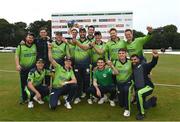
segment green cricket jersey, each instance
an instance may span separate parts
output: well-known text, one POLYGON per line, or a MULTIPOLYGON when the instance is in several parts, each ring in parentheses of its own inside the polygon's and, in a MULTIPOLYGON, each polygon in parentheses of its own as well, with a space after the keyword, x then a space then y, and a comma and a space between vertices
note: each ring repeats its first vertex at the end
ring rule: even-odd
POLYGON ((118 50, 121 48, 126 48, 126 42, 124 40, 120 40, 120 39, 116 41, 109 40, 108 42, 107 42, 105 47, 105 51, 107 55, 106 54, 106 59, 110 59, 109 58, 113 61, 117 59, 118 59, 118 50))
MULTIPOLYGON (((75 60, 75 65, 81 64, 79 65, 84 64, 85 64, 89 65, 90 61, 90 50, 86 50, 86 51, 82 49, 76 45, 75 47, 74 54, 75 52, 74 56, 75 60)), ((90 43, 88 40, 82 41, 84 42, 80 41, 80 39, 77 40, 77 41, 84 45, 88 45, 90 43)))
POLYGON ((124 83, 125 82, 131 77, 132 73, 132 66, 131 61, 127 59, 128 60, 124 63, 122 63, 118 60, 115 60, 113 63, 115 67, 119 72, 119 73, 120 74, 116 75, 116 79, 118 83, 124 83))
MULTIPOLYGON (((105 54, 98 54, 95 50, 93 47, 91 50, 91 56, 93 65, 94 63, 95 65, 98 59, 99 58, 101 58, 105 57, 105 54)), ((96 43, 95 44, 95 45, 96 48, 103 49, 104 51, 105 47, 105 43, 101 42, 100 44, 96 43)))
POLYGON ((113 75, 111 68, 106 68, 103 70, 99 70, 97 69, 94 73, 93 75, 93 79, 96 79, 98 84, 98 85, 103 86, 105 86, 113 84, 112 74, 113 75))
POLYGON ((74 59, 74 55, 75 55, 74 51, 75 49, 75 45, 69 44, 68 42, 68 45, 67 45, 69 49, 70 57, 74 59))
POLYGON ((61 65, 57 64, 55 67, 55 75, 52 86, 54 87, 52 88, 57 88, 61 87, 63 82, 66 82, 70 80, 74 77, 75 77, 73 70, 71 68, 69 71, 63 68, 61 65))
POLYGON ((44 81, 45 76, 50 75, 50 71, 46 69, 41 70, 43 71, 38 71, 37 68, 32 68, 34 69, 31 69, 28 75, 28 82, 33 82, 31 83, 35 86, 39 86, 38 85, 42 84, 43 79, 44 81))
POLYGON ((94 36, 93 38, 88 38, 88 37, 87 35, 87 40, 91 42, 94 42, 95 40, 94 36))
POLYGON ((60 43, 56 41, 52 42, 52 57, 56 60, 60 60, 58 59, 63 60, 65 56, 69 56, 69 50, 67 44, 62 42, 60 43))
POLYGON ((148 34, 147 36, 143 37, 135 38, 134 41, 133 41, 130 43, 126 42, 126 46, 129 56, 134 55, 132 54, 137 54, 139 56, 143 56, 143 48, 144 44, 148 42, 151 38, 151 35, 148 34))
POLYGON ((36 60, 37 52, 36 46, 37 45, 33 44, 30 46, 29 46, 25 44, 21 45, 18 45, 17 49, 16 50, 16 54, 19 58, 20 65, 23 67, 28 68, 35 64, 36 60))

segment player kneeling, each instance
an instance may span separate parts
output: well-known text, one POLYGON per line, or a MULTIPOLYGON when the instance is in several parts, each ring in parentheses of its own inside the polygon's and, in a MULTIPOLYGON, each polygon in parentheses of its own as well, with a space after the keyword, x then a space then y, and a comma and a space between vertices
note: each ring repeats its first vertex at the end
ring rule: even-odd
POLYGON ((93 86, 92 86, 88 88, 88 92, 92 94, 100 99, 98 102, 98 104, 102 104, 106 101, 107 97, 105 94, 108 93, 110 93, 110 96, 109 101, 111 106, 115 106, 115 104, 113 100, 114 100, 116 94, 115 85, 113 82, 112 75, 114 74, 118 74, 118 72, 112 64, 111 60, 106 63, 111 67, 106 68, 105 65, 106 64, 104 59, 103 58, 99 58, 97 61, 97 70, 94 72, 93 77, 93 86))
POLYGON ((44 63, 43 59, 38 59, 36 63, 36 67, 30 70, 30 71, 28 75, 28 84, 26 88, 25 89, 26 92, 28 96, 29 100, 28 104, 28 108, 32 108, 34 107, 33 100, 33 99, 39 103, 40 104, 44 104, 44 101, 42 101, 42 97, 43 98, 48 95, 49 95, 49 88, 45 85, 43 85, 43 81, 46 75, 50 75, 50 71, 49 71, 45 69, 44 68, 44 63))

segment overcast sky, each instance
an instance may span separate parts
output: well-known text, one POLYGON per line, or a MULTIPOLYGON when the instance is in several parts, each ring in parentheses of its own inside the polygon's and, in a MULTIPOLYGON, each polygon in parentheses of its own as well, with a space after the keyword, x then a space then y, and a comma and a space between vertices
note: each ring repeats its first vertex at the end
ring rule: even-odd
POLYGON ((146 29, 145 29, 147 25, 150 25, 154 27, 158 27, 163 26, 169 24, 173 24, 177 26, 178 28, 179 33, 180 31, 180 0, 0 0, 0 18, 4 18, 11 23, 22 21, 28 23, 33 22, 42 18, 45 20, 51 19, 51 15, 52 13, 75 12, 91 12, 114 11, 133 11, 133 28, 140 31, 145 32, 146 29))

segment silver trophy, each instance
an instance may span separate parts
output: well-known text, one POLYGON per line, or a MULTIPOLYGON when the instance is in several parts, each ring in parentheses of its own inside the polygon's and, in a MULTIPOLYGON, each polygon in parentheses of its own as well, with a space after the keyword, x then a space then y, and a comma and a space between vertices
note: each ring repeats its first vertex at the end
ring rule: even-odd
POLYGON ((76 23, 76 21, 74 20, 70 20, 67 22, 68 28, 70 28, 74 27, 74 26, 76 23))

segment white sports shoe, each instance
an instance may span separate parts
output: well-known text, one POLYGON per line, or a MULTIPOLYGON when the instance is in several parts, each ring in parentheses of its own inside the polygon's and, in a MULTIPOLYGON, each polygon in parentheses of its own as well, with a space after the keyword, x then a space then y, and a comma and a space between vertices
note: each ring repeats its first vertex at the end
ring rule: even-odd
POLYGON ((81 100, 80 98, 76 98, 74 101, 74 104, 77 104, 82 101, 81 100))
POLYGON ((115 102, 113 100, 109 100, 110 104, 110 106, 114 107, 115 106, 115 102))
POLYGON ((93 96, 93 102, 95 102, 95 104, 98 100, 98 98, 93 96))
POLYGON ((61 105, 61 101, 59 99, 57 103, 58 106, 61 105))
POLYGON ((93 104, 93 101, 90 99, 87 100, 88 104, 93 104))
POLYGON ((38 103, 40 104, 44 104, 44 101, 41 100, 40 99, 38 103))
POLYGON ((63 98, 65 100, 69 97, 66 95, 64 95, 63 98))
POLYGON ((28 104, 28 108, 33 108, 34 106, 33 102, 31 101, 29 101, 28 104))
POLYGON ((86 97, 86 93, 82 93, 81 98, 85 98, 86 97))
POLYGON ((98 101, 98 104, 103 104, 105 101, 104 97, 102 98, 98 101))
POLYGON ((105 98, 105 102, 108 102, 108 97, 105 93, 104 98, 105 98))
POLYGON ((129 117, 130 115, 130 111, 129 110, 125 110, 123 115, 126 117, 129 117))
POLYGON ((102 104, 108 100, 106 99, 108 99, 106 95, 103 95, 105 96, 101 98, 98 102, 98 104, 102 104))
POLYGON ((67 109, 72 109, 72 108, 69 102, 67 102, 66 101, 65 106, 67 109))
POLYGON ((40 100, 39 101, 35 95, 33 98, 33 99, 40 104, 44 104, 44 101, 40 100))

